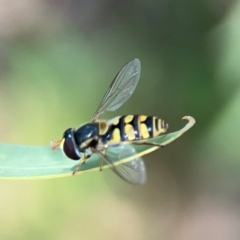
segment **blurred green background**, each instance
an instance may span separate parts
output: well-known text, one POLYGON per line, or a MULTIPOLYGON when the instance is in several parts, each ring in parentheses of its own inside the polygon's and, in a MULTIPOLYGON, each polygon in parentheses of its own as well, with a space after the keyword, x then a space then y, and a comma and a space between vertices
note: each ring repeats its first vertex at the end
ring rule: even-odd
POLYGON ((240 160, 239 136, 240 132, 240 27, 240 2, 227 0, 204 0, 196 1, 186 0, 150 1, 70 0, 50 0, 46 1, 30 0, 6 1, 0 0, 1 5, 0 16, 0 142, 36 145, 48 145, 51 139, 59 139, 66 128, 73 127, 90 120, 104 93, 115 75, 125 63, 136 57, 140 59, 142 64, 142 73, 140 82, 135 92, 129 101, 115 113, 108 113, 103 116, 107 119, 122 114, 143 114, 159 116, 170 124, 169 132, 180 129, 185 123, 180 119, 187 114, 196 118, 197 124, 181 138, 165 148, 145 156, 148 178, 147 183, 141 187, 128 185, 108 170, 66 178, 47 180, 19 181, 0 181, 0 239, 70 239, 143 240, 147 239, 180 240, 240 240, 240 160))

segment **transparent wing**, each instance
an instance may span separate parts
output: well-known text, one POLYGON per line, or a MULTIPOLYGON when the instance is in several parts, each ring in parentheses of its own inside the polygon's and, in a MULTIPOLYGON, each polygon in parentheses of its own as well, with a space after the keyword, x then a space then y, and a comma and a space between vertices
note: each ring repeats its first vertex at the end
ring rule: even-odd
POLYGON ((135 150, 131 145, 125 144, 126 145, 122 145, 115 147, 110 147, 106 150, 106 154, 101 153, 102 156, 105 161, 105 162, 109 164, 111 169, 121 178, 127 182, 131 184, 138 185, 140 185, 146 182, 146 171, 144 162, 142 158, 138 157, 128 162, 117 165, 114 163, 122 159, 124 159, 133 156, 137 154, 135 150))
POLYGON ((96 111, 92 119, 93 122, 97 120, 105 111, 114 111, 120 107, 124 102, 126 102, 134 91, 138 83, 140 77, 141 69, 141 64, 139 60, 140 59, 134 59, 126 64, 115 77, 107 91, 96 111))

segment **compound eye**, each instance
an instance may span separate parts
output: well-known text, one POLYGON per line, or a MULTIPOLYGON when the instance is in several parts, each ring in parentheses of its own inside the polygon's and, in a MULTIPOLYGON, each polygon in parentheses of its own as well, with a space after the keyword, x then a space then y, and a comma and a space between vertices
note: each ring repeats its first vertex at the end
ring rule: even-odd
POLYGON ((79 160, 80 158, 78 151, 75 147, 75 146, 71 138, 65 138, 65 140, 63 146, 63 150, 66 156, 74 160, 79 160))

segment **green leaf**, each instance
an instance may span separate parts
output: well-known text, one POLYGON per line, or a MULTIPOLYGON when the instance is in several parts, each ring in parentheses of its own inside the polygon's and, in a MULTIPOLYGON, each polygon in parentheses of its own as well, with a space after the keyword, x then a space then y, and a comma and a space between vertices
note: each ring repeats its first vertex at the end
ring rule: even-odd
MULTIPOLYGON (((79 161, 72 161, 62 154, 61 150, 52 151, 50 146, 25 146, 8 144, 0 143, 0 179, 18 179, 41 178, 47 178, 62 177, 71 176, 72 173, 79 161)), ((170 143, 179 137, 185 132, 192 127, 195 123, 195 119, 189 116, 182 118, 188 120, 188 122, 185 127, 178 131, 171 133, 159 136, 148 140, 149 142, 153 141, 158 143, 162 145, 166 145, 170 143)), ((86 162, 84 165, 82 165, 80 170, 77 174, 83 173, 91 171, 99 171, 99 157, 94 153, 86 162)), ((135 156, 142 156, 151 152, 159 148, 144 145, 142 146, 136 146, 137 155, 121 160, 115 164, 120 164, 123 162, 127 162, 137 157, 135 156)), ((106 164, 103 168, 109 168, 106 164)))

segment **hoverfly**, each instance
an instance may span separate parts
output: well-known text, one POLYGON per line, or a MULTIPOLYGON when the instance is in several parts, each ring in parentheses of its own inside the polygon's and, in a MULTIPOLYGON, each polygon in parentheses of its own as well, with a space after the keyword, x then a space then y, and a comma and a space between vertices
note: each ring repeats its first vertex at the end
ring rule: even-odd
POLYGON ((76 128, 70 128, 65 131, 61 140, 51 142, 53 151, 60 146, 67 157, 73 160, 81 160, 73 172, 73 176, 78 171, 83 163, 93 154, 97 154, 101 157, 100 164, 100 170, 102 170, 103 161, 109 164, 111 169, 120 177, 129 183, 137 185, 142 184, 146 181, 146 172, 144 162, 140 156, 128 162, 116 165, 115 162, 124 158, 134 156, 137 154, 133 145, 148 145, 162 147, 160 144, 152 142, 144 142, 144 140, 155 137, 166 132, 168 125, 162 120, 157 117, 141 115, 130 115, 118 116, 108 121, 100 120, 98 119, 105 111, 115 111, 128 100, 134 91, 140 78, 141 66, 139 59, 134 59, 126 64, 115 77, 94 114, 90 122, 82 125, 76 128))

